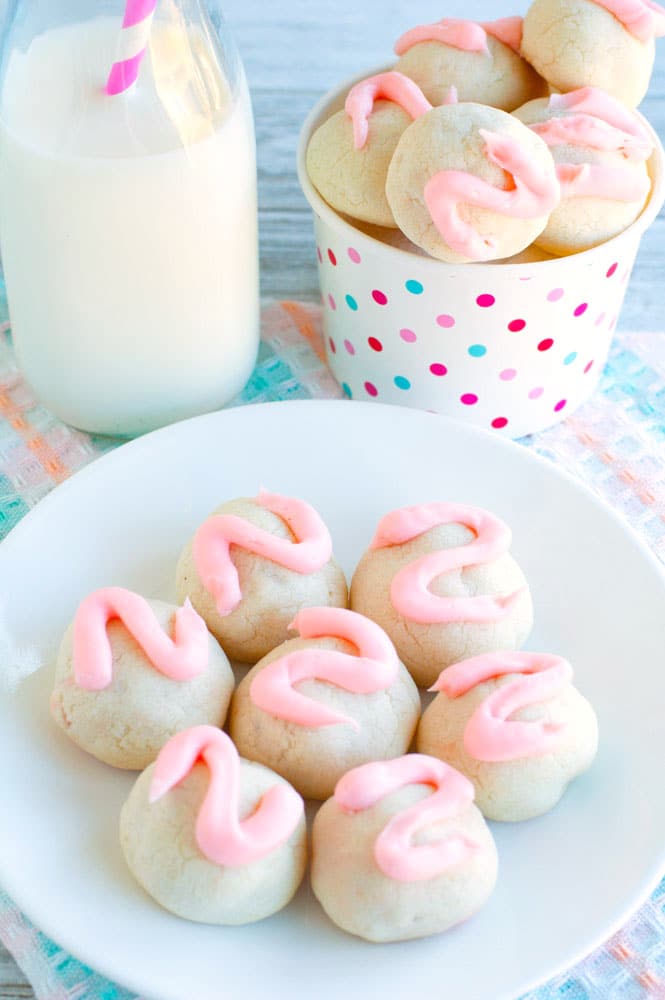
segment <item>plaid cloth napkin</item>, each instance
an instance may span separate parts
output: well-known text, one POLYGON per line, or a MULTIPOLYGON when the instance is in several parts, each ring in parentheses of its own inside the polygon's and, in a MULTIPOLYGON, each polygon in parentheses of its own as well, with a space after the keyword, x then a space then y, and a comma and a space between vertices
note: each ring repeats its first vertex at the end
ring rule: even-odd
MULTIPOLYGON (((595 398, 560 425, 522 442, 581 479, 639 530, 659 557, 665 561, 665 334, 619 334, 595 398)), ((0 539, 53 487, 100 454, 117 446, 121 442, 92 436, 67 428, 39 405, 17 372, 13 357, 4 291, 0 284, 0 539)), ((665 997, 665 878, 649 901, 617 935, 574 968, 529 995, 523 1000, 638 1000, 665 997)), ((258 363, 249 383, 232 405, 299 398, 340 398, 344 395, 324 363, 319 307, 292 302, 270 304, 263 312, 263 331, 258 363)), ((0 940, 15 958, 29 980, 38 1000, 132 1000, 132 995, 78 962, 33 927, 0 889, 0 940)))

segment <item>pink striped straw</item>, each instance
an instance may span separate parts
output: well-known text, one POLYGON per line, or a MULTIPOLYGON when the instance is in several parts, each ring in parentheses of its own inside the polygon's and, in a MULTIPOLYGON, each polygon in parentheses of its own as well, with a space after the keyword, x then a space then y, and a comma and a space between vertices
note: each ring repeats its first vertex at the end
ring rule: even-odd
POLYGON ((112 96, 125 92, 136 82, 141 64, 147 49, 153 15, 157 4, 157 0, 127 0, 119 43, 121 58, 113 64, 106 86, 106 93, 112 96))

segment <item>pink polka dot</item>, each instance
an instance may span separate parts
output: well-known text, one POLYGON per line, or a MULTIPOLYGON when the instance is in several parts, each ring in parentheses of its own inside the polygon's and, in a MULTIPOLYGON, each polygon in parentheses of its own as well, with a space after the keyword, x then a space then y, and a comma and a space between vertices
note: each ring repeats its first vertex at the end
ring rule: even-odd
POLYGON ((329 337, 329 342, 328 340, 330 350, 334 355, 336 352, 336 345, 333 339, 329 337))
POLYGON ((471 393, 464 393, 460 398, 461 403, 467 406, 475 405, 478 401, 478 395, 471 393))
POLYGON ((368 344, 372 350, 378 353, 383 351, 383 344, 378 339, 374 337, 370 337, 368 340, 368 344))
POLYGON ((416 334, 411 330, 407 328, 400 329, 400 335, 401 339, 407 343, 412 343, 416 342, 417 338, 416 334))
POLYGON ((574 311, 574 317, 578 317, 582 315, 587 311, 588 307, 588 303, 581 303, 574 311))
POLYGON ((482 308, 488 308, 494 305, 496 300, 494 296, 488 293, 485 293, 478 296, 476 300, 477 305, 482 308))
POLYGON ((554 343, 553 339, 549 338, 545 338, 545 339, 541 341, 538 345, 538 351, 543 352, 550 350, 554 343))
POLYGON ((334 312, 337 309, 336 302, 332 294, 328 293, 328 300, 330 307, 334 312))
POLYGON ((586 366, 584 369, 584 374, 588 373, 591 369, 595 361, 591 360, 586 366))
POLYGON ((323 263, 323 256, 320 247, 317 246, 317 256, 320 263, 323 263))
POLYGON ((353 263, 358 264, 361 262, 361 257, 358 251, 354 247, 349 247, 347 252, 349 258, 353 263))
POLYGON ((436 321, 439 326, 443 328, 451 328, 455 326, 455 319, 450 315, 446 314, 442 314, 437 317, 436 321))
POLYGON ((327 253, 329 259, 331 264, 336 267, 337 261, 336 256, 331 248, 328 248, 327 253))
POLYGON ((544 387, 536 387, 530 391, 528 395, 530 400, 537 400, 543 395, 544 391, 544 387))
POLYGON ((372 297, 377 304, 382 305, 386 305, 388 301, 387 295, 381 291, 376 289, 372 291, 372 297))
POLYGON ((606 273, 606 278, 610 278, 614 275, 618 268, 618 262, 614 262, 610 267, 606 273))
POLYGON ((447 375, 447 368, 444 364, 438 363, 434 363, 430 365, 430 372, 434 375, 440 377, 447 375))
POLYGON ((556 404, 554 408, 554 412, 559 412, 564 409, 567 403, 567 400, 563 399, 564 400, 561 400, 556 404))
POLYGON ((512 381, 516 376, 518 372, 514 369, 504 369, 500 374, 500 379, 504 381, 512 381))
POLYGON ((368 395, 372 397, 378 396, 378 390, 375 385, 370 382, 365 382, 364 387, 368 395))
POLYGON ((630 268, 628 268, 624 273, 621 278, 621 282, 623 283, 627 282, 629 278, 631 273, 630 268))
POLYGON ((547 298, 548 301, 553 302, 559 301, 564 295, 565 293, 563 288, 556 288, 548 293, 547 298))
POLYGON ((355 355, 355 348, 353 344, 347 339, 344 342, 344 347, 348 354, 352 356, 355 355))
POLYGON ((523 330, 526 326, 526 322, 522 319, 515 319, 508 324, 508 330, 512 332, 519 332, 523 330))
POLYGON ((505 428, 508 424, 508 419, 504 417, 499 417, 492 420, 491 426, 496 429, 501 429, 505 428))
POLYGON ((595 322, 595 326, 600 326, 604 320, 606 316, 606 314, 603 310, 598 316, 595 322))

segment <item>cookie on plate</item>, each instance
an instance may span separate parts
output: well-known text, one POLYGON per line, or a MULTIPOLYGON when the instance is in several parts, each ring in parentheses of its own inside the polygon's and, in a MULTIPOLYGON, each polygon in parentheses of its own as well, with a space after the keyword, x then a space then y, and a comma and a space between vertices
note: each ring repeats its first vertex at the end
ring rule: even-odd
POLYGON ((332 921, 347 932, 373 942, 399 941, 440 933, 471 916, 486 902, 494 887, 497 874, 497 853, 493 837, 473 800, 473 786, 464 776, 437 759, 412 753, 392 761, 368 763, 346 774, 338 783, 334 795, 318 811, 313 826, 311 883, 313 892, 332 921))
POLYGON ((512 536, 507 525, 488 511, 467 505, 435 502, 393 511, 381 519, 374 538, 355 571, 351 587, 351 608, 377 622, 390 636, 400 658, 420 687, 430 687, 445 667, 461 659, 502 648, 518 648, 526 641, 532 625, 532 604, 528 584, 519 566, 509 553, 512 536))
POLYGON ((477 805, 488 819, 508 821, 525 820, 550 811, 560 799, 571 781, 590 767, 598 748, 598 725, 594 709, 573 685, 571 664, 555 655, 511 651, 491 653, 461 662, 445 669, 432 689, 440 692, 422 716, 417 739, 418 751, 440 758, 466 775, 474 784, 477 805))
POLYGON ((122 809, 120 819, 120 843, 130 871, 150 896, 170 912, 195 922, 237 925, 258 921, 282 909, 293 897, 304 875, 307 860, 306 831, 303 800, 287 783, 262 765, 241 760, 229 737, 218 729, 204 725, 181 732, 164 747, 155 763, 140 775, 122 809))
POLYGON ((231 658, 246 663, 254 663, 288 638, 288 626, 300 609, 309 606, 346 606, 348 594, 344 574, 333 558, 330 534, 319 514, 303 500, 262 491, 253 499, 242 498, 225 503, 200 527, 181 555, 176 574, 177 591, 180 599, 188 597, 231 658))
POLYGON ((243 757, 266 764, 287 779, 304 797, 316 799, 329 798, 342 774, 364 762, 395 757, 408 751, 420 714, 420 696, 412 679, 399 660, 390 639, 377 624, 352 611, 335 608, 310 608, 300 611, 292 625, 301 637, 289 640, 263 658, 240 683, 232 703, 229 722, 231 736, 243 757))
POLYGON ((233 674, 225 654, 188 601, 181 609, 162 601, 148 600, 124 588, 112 587, 96 591, 83 601, 63 638, 57 660, 55 682, 50 704, 52 717, 72 741, 103 762, 122 769, 143 769, 154 760, 162 746, 183 727, 206 724, 223 726, 234 685, 233 674))

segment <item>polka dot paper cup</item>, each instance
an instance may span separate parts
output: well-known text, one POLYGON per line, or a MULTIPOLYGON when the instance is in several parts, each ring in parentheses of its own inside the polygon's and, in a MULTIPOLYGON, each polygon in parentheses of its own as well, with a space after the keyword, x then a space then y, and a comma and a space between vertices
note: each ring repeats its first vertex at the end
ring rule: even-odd
POLYGON ((521 263, 450 265, 383 242, 360 230, 333 211, 310 184, 305 167, 305 154, 310 135, 319 124, 342 106, 352 80, 315 106, 303 127, 298 154, 299 179, 313 211, 328 363, 349 397, 424 408, 514 437, 540 431, 566 417, 593 393, 606 359, 642 234, 653 221, 665 199, 665 153, 654 132, 656 148, 651 161, 652 195, 640 218, 622 234, 598 247, 572 256, 521 263))

